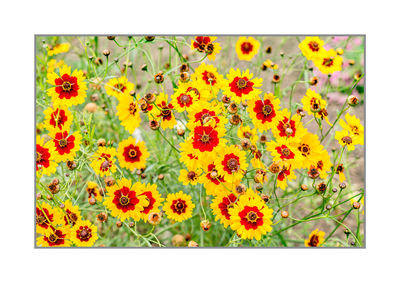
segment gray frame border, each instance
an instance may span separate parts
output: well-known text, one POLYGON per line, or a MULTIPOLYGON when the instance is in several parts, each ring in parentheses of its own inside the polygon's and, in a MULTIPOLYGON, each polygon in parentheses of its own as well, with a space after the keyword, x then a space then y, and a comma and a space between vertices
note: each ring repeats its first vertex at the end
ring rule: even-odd
MULTIPOLYGON (((367 208, 367 195, 366 184, 367 180, 366 175, 366 155, 367 145, 366 141, 367 131, 366 123, 367 119, 366 104, 367 86, 366 71, 367 63, 366 58, 367 42, 367 38, 366 34, 195 34, 151 34, 151 36, 218 36, 222 37, 229 36, 262 36, 266 37, 301 36, 358 36, 363 37, 364 43, 364 68, 363 72, 364 78, 364 136, 364 224, 364 232, 363 247, 323 247, 310 250, 343 249, 366 249, 367 208)), ((37 37, 48 36, 62 36, 67 37, 90 36, 147 36, 150 34, 34 34, 33 38, 34 42, 34 76, 33 80, 34 88, 33 104, 34 110, 34 127, 33 170, 34 175, 33 218, 33 239, 34 249, 107 249, 147 249, 151 250, 156 249, 177 249, 188 250, 188 247, 38 247, 36 244, 36 164, 36 62, 37 64, 36 56, 37 44, 36 46, 37 37)), ((297 249, 311 249, 307 247, 196 247, 202 249, 235 249, 239 250, 244 249, 297 249)))

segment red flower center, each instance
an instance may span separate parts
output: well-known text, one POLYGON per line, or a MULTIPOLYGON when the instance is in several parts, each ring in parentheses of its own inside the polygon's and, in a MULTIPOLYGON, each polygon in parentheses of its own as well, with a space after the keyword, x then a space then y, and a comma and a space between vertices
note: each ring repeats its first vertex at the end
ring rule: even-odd
POLYGON ((319 50, 319 45, 318 43, 314 41, 310 41, 308 45, 310 49, 314 52, 318 52, 319 50))
POLYGON ((247 230, 253 229, 253 230, 257 229, 258 226, 262 226, 263 224, 263 213, 255 206, 251 207, 247 206, 245 206, 243 210, 239 212, 239 216, 241 219, 241 223, 245 228, 247 230))
POLYGON ((81 241, 87 242, 92 236, 92 229, 91 229, 87 226, 80 226, 78 230, 76 232, 76 237, 81 241))
POLYGON ((323 62, 322 64, 327 67, 331 67, 333 65, 334 61, 334 59, 332 58, 325 58, 324 57, 323 62))
POLYGON ((294 137, 296 133, 296 129, 295 122, 292 120, 289 121, 287 117, 283 117, 285 118, 281 121, 279 123, 277 127, 279 131, 279 135, 282 137, 294 137), (290 131, 288 130, 286 129, 290 129, 290 131))
POLYGON ((294 154, 287 146, 283 145, 279 147, 276 147, 277 152, 280 154, 280 158, 283 159, 294 159, 294 154))
POLYGON ((241 45, 241 50, 243 54, 249 54, 253 49, 253 45, 249 42, 243 42, 241 45))
POLYGON ((137 112, 135 111, 137 111, 136 106, 134 103, 131 103, 129 106, 128 110, 132 116, 133 115, 137 112))
POLYGON ((309 241, 308 245, 312 247, 317 247, 317 246, 319 243, 319 238, 318 236, 314 234, 315 235, 312 235, 309 241))

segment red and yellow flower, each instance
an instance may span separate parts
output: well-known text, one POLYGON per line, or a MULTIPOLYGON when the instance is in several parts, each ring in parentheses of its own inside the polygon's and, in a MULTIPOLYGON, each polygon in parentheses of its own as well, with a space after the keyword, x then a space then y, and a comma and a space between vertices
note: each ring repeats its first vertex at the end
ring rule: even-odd
POLYGON ((301 166, 304 159, 304 158, 301 153, 295 146, 284 139, 279 139, 276 141, 271 141, 267 143, 266 142, 267 148, 267 149, 271 154, 273 158, 273 161, 282 161, 295 167, 301 166))
POLYGON ((129 138, 120 142, 118 146, 118 151, 117 155, 120 166, 127 169, 132 170, 137 169, 141 169, 146 167, 146 161, 150 154, 148 152, 144 142, 142 141, 138 141, 131 136, 129 138))
POLYGON ((38 175, 45 175, 49 176, 55 172, 58 165, 56 161, 55 160, 55 154, 56 156, 55 150, 51 143, 51 141, 49 141, 45 143, 44 139, 37 135, 36 140, 36 171, 38 175))
POLYGON ((67 107, 80 104, 85 101, 87 87, 84 76, 83 71, 79 70, 74 70, 71 75, 71 67, 66 65, 62 65, 59 69, 59 76, 57 73, 53 72, 47 74, 47 82, 52 85, 54 85, 54 87, 48 89, 47 94, 51 97, 53 102, 57 105, 63 105, 67 107))
POLYGON ((317 247, 322 245, 324 241, 324 238, 325 232, 324 232, 317 229, 313 230, 309 236, 309 238, 305 240, 305 246, 308 247, 317 247))
POLYGON ((71 239, 72 243, 79 247, 92 247, 98 238, 97 231, 97 227, 87 220, 83 221, 81 220, 76 223, 76 224, 71 230, 71 239))
POLYGON ((326 51, 324 47, 323 48, 324 42, 325 41, 321 40, 318 36, 309 37, 307 36, 298 46, 299 48, 302 52, 305 57, 309 60, 313 60, 318 57, 322 55, 326 51))
POLYGON ((195 126, 202 125, 215 125, 215 127, 218 127, 222 135, 226 134, 225 133, 225 125, 228 121, 222 114, 223 111, 221 107, 212 103, 200 101, 188 112, 188 117, 189 121, 186 126, 190 131, 194 131, 195 126))
POLYGON ((341 56, 339 56, 335 50, 331 49, 331 50, 326 51, 321 54, 313 60, 314 63, 317 68, 324 74, 331 74, 337 71, 341 71, 342 67, 343 59, 341 56))
POLYGON ((195 206, 192 201, 190 195, 185 194, 181 191, 177 192, 179 193, 168 194, 167 198, 164 204, 163 209, 169 219, 173 220, 177 222, 181 222, 188 219, 192 217, 192 212, 195 206))
POLYGON ((348 113, 346 113, 345 118, 345 120, 341 119, 340 118, 339 123, 343 129, 345 129, 352 133, 354 137, 354 144, 358 144, 363 145, 364 143, 364 128, 360 121, 355 115, 351 115, 348 113))
POLYGON ((206 95, 210 92, 202 90, 202 94, 199 90, 198 84, 192 82, 182 83, 180 82, 177 88, 174 93, 171 97, 171 102, 176 110, 179 112, 188 111, 195 105, 196 105, 200 98, 204 99, 206 95))
POLYGON ((316 116, 317 118, 324 119, 331 127, 332 125, 328 119, 328 113, 326 109, 327 105, 327 103, 323 98, 322 100, 321 95, 310 89, 307 89, 306 94, 302 99, 301 101, 303 105, 303 108, 308 114, 316 116))
POLYGON ((47 48, 48 56, 51 56, 56 55, 61 53, 65 53, 69 51, 70 47, 70 43, 61 43, 53 46, 49 45, 48 46, 47 48))
POLYGON ((257 98, 262 91, 262 90, 258 88, 262 86, 262 78, 256 78, 252 79, 254 75, 247 70, 242 72, 238 69, 234 71, 233 67, 227 75, 227 79, 224 84, 223 89, 224 94, 231 98, 234 101, 238 103, 243 102, 257 98))
POLYGON ((281 138, 286 140, 290 142, 297 142, 304 136, 307 131, 303 126, 301 122, 301 117, 297 114, 292 115, 286 108, 279 113, 281 114, 274 127, 272 127, 272 131, 276 139, 280 139, 281 138))
POLYGON ((213 42, 218 38, 214 36, 197 36, 194 38, 196 39, 191 41, 191 48, 192 50, 197 49, 199 52, 206 53, 208 58, 213 61, 215 60, 216 54, 220 53, 221 48, 220 44, 216 42, 213 42))
POLYGON ((87 183, 86 190, 88 194, 88 199, 89 201, 92 197, 96 199, 96 201, 101 202, 102 202, 103 197, 102 196, 100 193, 98 184, 92 181, 88 181, 87 183))
POLYGON ((240 125, 237 132, 238 138, 242 139, 245 138, 249 139, 253 144, 257 142, 258 139, 257 130, 256 128, 252 128, 249 126, 240 125))
POLYGON ((180 169, 180 174, 178 180, 179 181, 184 185, 186 186, 190 184, 192 185, 196 185, 198 183, 199 179, 200 176, 202 172, 200 169, 194 170, 189 170, 182 169, 181 171, 180 169))
POLYGON ((203 166, 205 170, 204 174, 200 177, 200 181, 204 186, 207 195, 211 195, 215 196, 222 192, 231 191, 233 191, 235 185, 236 185, 241 181, 232 182, 228 182, 217 170, 213 159, 212 158, 213 161, 209 162, 203 166))
POLYGON ((71 246, 70 234, 71 232, 69 227, 65 226, 61 226, 54 229, 49 229, 45 231, 44 236, 39 237, 37 240, 37 244, 38 246, 47 247, 67 247, 71 246))
POLYGON ((266 131, 274 126, 280 118, 280 100, 271 93, 265 93, 263 99, 257 98, 248 102, 247 110, 249 114, 255 127, 261 131, 266 131))
POLYGON ((150 213, 156 213, 160 212, 160 207, 165 199, 161 197, 161 195, 157 190, 157 185, 155 184, 148 184, 146 185, 141 183, 137 183, 142 186, 141 192, 140 196, 145 196, 146 200, 148 201, 148 205, 144 206, 142 211, 141 212, 141 217, 145 223, 146 222, 147 222, 149 218, 150 213))
POLYGON ((46 231, 50 229, 51 230, 61 223, 61 217, 59 211, 47 203, 45 202, 41 202, 43 203, 37 203, 36 208, 36 232, 41 234, 45 234, 46 231))
POLYGON ((258 41, 252 37, 247 37, 249 38, 243 37, 239 37, 238 42, 237 40, 235 48, 239 59, 240 60, 250 61, 258 52, 260 47, 260 45, 259 41, 258 41))
POLYGON ((73 116, 67 107, 61 105, 56 107, 55 106, 47 108, 44 112, 45 118, 44 127, 49 131, 49 135, 53 137, 54 137, 55 133, 58 132, 62 132, 67 131, 68 133, 73 120, 73 116))
POLYGON ((224 83, 224 79, 223 76, 218 73, 216 68, 212 65, 207 65, 203 62, 201 65, 196 68, 194 73, 191 76, 192 81, 196 82, 203 86, 204 88, 210 92, 211 97, 215 97, 219 90, 223 87, 224 83))
POLYGON ((139 183, 132 184, 130 180, 124 178, 118 181, 112 186, 107 189, 107 194, 103 203, 111 212, 111 216, 118 217, 121 221, 125 221, 126 219, 131 218, 135 221, 139 221, 141 218, 141 214, 144 208, 149 205, 149 201, 147 200, 146 195, 143 195, 143 186, 139 183))
POLYGON ((157 97, 156 101, 155 102, 156 107, 153 107, 151 111, 149 113, 149 117, 151 120, 155 120, 159 121, 161 118, 161 125, 162 129, 172 128, 176 125, 176 120, 173 112, 174 110, 174 106, 170 103, 168 103, 168 95, 163 93, 160 93, 157 97))
POLYGON ((341 146, 346 147, 350 151, 354 150, 358 140, 356 136, 351 132, 346 129, 341 130, 343 131, 337 131, 335 135, 335 139, 338 141, 341 146))
POLYGON ((116 170, 115 160, 116 152, 115 148, 108 148, 103 146, 98 148, 98 150, 94 153, 92 157, 92 161, 90 165, 97 175, 104 176, 108 176, 115 172, 116 170))
POLYGON ((234 183, 241 180, 243 177, 244 173, 247 169, 248 165, 246 161, 246 156, 245 152, 241 150, 235 145, 230 146, 221 148, 218 152, 218 156, 216 160, 216 168, 219 173, 229 182, 234 183))
POLYGON ((76 152, 79 151, 82 138, 81 134, 77 131, 72 134, 68 134, 67 130, 62 132, 56 132, 54 135, 53 140, 55 151, 55 161, 60 162, 69 160, 73 160, 76 155, 76 152))
POLYGON ((245 194, 240 195, 238 200, 234 206, 228 209, 228 213, 230 214, 230 218, 231 222, 230 226, 232 230, 236 231, 241 238, 246 239, 252 239, 261 240, 261 237, 266 234, 272 230, 271 224, 273 210, 269 208, 259 196, 249 192, 253 190, 247 190, 245 194))
POLYGON ((73 205, 71 201, 69 199, 63 203, 64 207, 62 208, 63 212, 63 213, 61 216, 63 221, 63 225, 70 227, 74 226, 76 222, 77 222, 81 220, 81 216, 79 208, 79 206, 75 205, 73 205))
POLYGON ((226 191, 222 191, 215 197, 210 205, 212 211, 215 216, 215 221, 221 220, 220 221, 222 225, 223 223, 224 228, 227 228, 231 223, 231 216, 229 213, 229 209, 234 207, 236 200, 237 202, 237 197, 235 194, 225 190, 226 191))

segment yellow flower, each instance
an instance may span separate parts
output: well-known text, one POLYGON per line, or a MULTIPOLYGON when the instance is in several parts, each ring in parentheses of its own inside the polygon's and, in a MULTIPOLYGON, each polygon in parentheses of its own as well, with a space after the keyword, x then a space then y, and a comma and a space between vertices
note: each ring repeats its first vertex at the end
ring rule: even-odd
POLYGON ((295 180, 297 178, 292 167, 294 167, 287 162, 280 162, 281 164, 277 177, 277 185, 280 189, 285 190, 287 186, 287 181, 295 180))
POLYGON ((81 216, 79 208, 80 207, 76 205, 74 206, 71 201, 71 200, 67 199, 63 204, 64 206, 62 209, 63 212, 61 216, 62 218, 62 224, 66 226, 71 227, 75 225, 75 223, 81 220, 81 216))
POLYGON ((220 53, 221 48, 220 44, 215 42, 214 42, 217 38, 218 37, 210 36, 197 36, 194 38, 196 39, 191 41, 191 48, 192 50, 197 49, 199 52, 206 53, 208 58, 213 61, 215 60, 216 54, 220 53))
POLYGON ((147 201, 148 201, 148 205, 144 206, 142 211, 141 212, 141 217, 145 223, 149 220, 149 215, 152 213, 156 213, 160 212, 160 208, 159 208, 164 200, 165 199, 161 197, 161 195, 157 190, 157 185, 155 184, 148 184, 146 185, 141 183, 137 183, 142 186, 141 192, 140 196, 145 196, 147 201))
POLYGON ((177 192, 179 193, 168 194, 166 201, 164 204, 163 209, 169 219, 179 222, 186 220, 192 217, 192 210, 194 209, 195 205, 192 203, 191 196, 183 193, 182 191, 177 192))
POLYGON ((51 59, 47 64, 47 73, 51 73, 55 71, 54 70, 62 66, 63 64, 64 66, 64 61, 62 60, 58 61, 54 59, 51 59))
POLYGON ((68 52, 70 48, 70 43, 60 43, 62 44, 57 44, 54 46, 48 46, 48 56, 52 56, 57 54, 64 53, 68 52))
POLYGON ((267 148, 267 149, 271 154, 273 157, 273 161, 281 161, 285 162, 285 164, 294 166, 294 168, 300 168, 302 165, 303 160, 304 162, 304 157, 299 150, 295 146, 284 139, 279 139, 276 141, 271 141, 267 143, 266 142, 267 148))
POLYGON ((200 98, 203 100, 208 94, 209 96, 209 91, 199 88, 200 84, 193 82, 188 82, 184 83, 180 82, 177 89, 176 88, 174 93, 171 97, 171 102, 176 110, 179 112, 188 111, 195 105, 196 105, 200 98))
POLYGON ((118 151, 117 155, 120 166, 129 170, 141 169, 146 167, 146 161, 150 154, 148 152, 144 142, 142 141, 138 141, 131 136, 129 138, 120 142, 118 146, 118 151))
POLYGON ((250 161, 250 162, 254 169, 260 169, 264 170, 265 168, 265 166, 261 159, 262 157, 262 153, 257 147, 254 143, 253 145, 254 149, 251 150, 251 153, 253 157, 250 161))
POLYGON ((267 59, 267 60, 263 62, 263 66, 268 69, 276 70, 278 69, 278 65, 273 62, 269 59, 267 59))
POLYGON ((258 52, 260 45, 259 41, 258 41, 252 37, 247 37, 249 38, 243 37, 239 37, 238 42, 237 40, 235 48, 239 59, 240 60, 250 61, 258 52))
POLYGON ((278 118, 274 127, 272 127, 272 132, 276 139, 280 139, 281 138, 286 140, 289 142, 297 142, 305 135, 307 130, 304 128, 301 122, 301 116, 297 114, 292 115, 286 108, 280 112, 279 119, 278 118))
POLYGON ((71 67, 66 65, 62 65, 59 69, 59 76, 57 73, 53 72, 47 74, 47 82, 55 87, 48 88, 47 93, 51 98, 53 103, 59 105, 63 105, 67 107, 74 105, 79 105, 85 101, 87 87, 83 73, 83 71, 79 70, 74 70, 71 75, 71 67))
POLYGON ((127 131, 132 134, 137 127, 139 127, 141 121, 139 108, 137 103, 131 95, 127 94, 121 94, 119 97, 118 102, 119 100, 117 107, 116 105, 117 112, 116 114, 121 122, 121 125, 124 126, 127 131))
POLYGON ((345 129, 352 133, 354 137, 354 144, 357 144, 364 145, 364 128, 360 121, 355 115, 351 115, 347 112, 345 116, 345 121, 341 119, 339 122, 343 129, 345 129))
POLYGON ((305 241, 305 246, 308 247, 317 247, 322 245, 324 241, 324 238, 325 232, 316 229, 310 233, 308 240, 307 238, 305 241))
POLYGON ((36 233, 44 234, 49 230, 51 230, 56 227, 60 224, 62 223, 61 220, 61 216, 58 210, 54 208, 46 202, 41 202, 43 203, 37 203, 36 208, 36 233))
POLYGON ((309 168, 311 165, 316 164, 321 157, 324 149, 322 145, 320 144, 318 136, 307 132, 295 145, 303 156, 304 156, 304 160, 302 166, 302 168, 309 168))
POLYGON ((88 181, 87 184, 86 190, 88 194, 88 200, 90 200, 93 196, 98 202, 102 202, 102 196, 100 193, 99 189, 98 184, 92 181, 88 181))
POLYGON ((258 129, 254 128, 253 129, 249 126, 246 126, 240 125, 237 132, 238 138, 242 139, 245 138, 249 139, 251 142, 252 143, 256 143, 258 139, 257 130, 258 129))
POLYGON ((170 103, 168 103, 168 95, 163 93, 160 93, 157 97, 156 102, 155 100, 155 105, 151 110, 149 113, 149 119, 159 121, 161 118, 161 125, 162 129, 172 128, 176 125, 176 120, 173 112, 174 108, 174 106, 170 103))
POLYGON ((279 121, 281 112, 279 111, 280 107, 280 100, 271 93, 265 93, 263 99, 257 98, 248 102, 248 106, 246 109, 250 116, 255 127, 260 130, 260 132, 266 131, 271 128, 279 121))
POLYGON ((97 227, 87 220, 83 221, 81 220, 76 223, 76 224, 71 230, 71 240, 76 246, 81 247, 92 247, 98 238, 97 231, 97 227))
POLYGON ((343 146, 343 147, 347 147, 348 150, 351 151, 355 149, 355 146, 357 139, 354 134, 345 129, 341 130, 343 131, 337 131, 335 135, 335 139, 338 140, 339 144, 343 146))
POLYGON ((58 165, 56 161, 55 160, 55 155, 56 155, 54 146, 51 145, 52 141, 44 142, 44 139, 37 135, 36 140, 36 172, 38 176, 46 175, 49 176, 55 172, 58 165))
POLYGON ((216 97, 216 96, 218 92, 222 87, 224 83, 224 79, 223 76, 218 73, 216 68, 212 65, 207 65, 203 62, 201 65, 196 68, 194 73, 191 76, 192 81, 198 83, 205 88, 209 92, 211 97, 216 97))
POLYGON ((253 193, 251 189, 248 189, 245 194, 240 195, 238 200, 234 206, 228 209, 228 213, 230 214, 231 226, 232 230, 236 231, 241 238, 246 239, 252 239, 261 240, 261 237, 266 234, 272 230, 271 224, 273 210, 269 208, 259 196, 253 193))
POLYGON ((183 169, 181 170, 180 171, 180 175, 178 179, 182 184, 186 186, 190 183, 192 185, 196 185, 200 176, 202 171, 199 169, 192 171, 190 171, 183 169))
POLYGON ((218 128, 222 136, 226 133, 225 125, 229 121, 222 115, 223 111, 221 107, 212 103, 207 102, 203 101, 200 101, 192 107, 188 112, 188 118, 189 120, 186 126, 190 131, 194 130, 195 126, 202 125, 209 126, 213 124, 218 128))
POLYGON ((321 56, 315 57, 313 61, 317 68, 324 74, 331 74, 337 71, 341 71, 342 67, 343 60, 341 56, 339 56, 335 50, 332 49, 321 53, 323 54, 319 55, 321 56))
POLYGON ((322 100, 321 95, 310 89, 307 89, 306 94, 302 99, 301 101, 303 105, 303 109, 310 115, 314 115, 318 118, 323 119, 331 126, 332 126, 328 119, 328 114, 326 109, 327 105, 327 103, 323 98, 322 100))
POLYGON ((67 247, 71 245, 70 237, 71 233, 70 228, 66 226, 62 226, 54 229, 48 229, 44 234, 44 236, 38 238, 37 240, 37 244, 38 246, 47 247, 67 247))
POLYGON ((323 46, 325 41, 321 40, 318 36, 309 37, 307 36, 298 46, 300 50, 301 50, 303 54, 308 60, 312 60, 322 55, 326 51, 323 46))
POLYGON ((312 166, 314 166, 318 171, 320 175, 318 176, 322 179, 326 179, 328 176, 328 171, 330 171, 331 170, 332 164, 330 160, 330 156, 327 150, 323 150, 318 159, 312 164, 307 168, 309 168, 312 166))
POLYGON ((115 184, 107 189, 107 194, 103 204, 110 210, 113 217, 118 217, 121 221, 125 221, 126 219, 131 218, 135 221, 139 221, 142 217, 141 213, 145 207, 149 205, 146 195, 143 195, 143 187, 140 183, 136 183, 132 185, 130 180, 123 178, 121 180, 117 180, 116 184, 115 184))
POLYGON ((224 84, 223 89, 223 93, 229 97, 234 101, 238 103, 243 102, 257 98, 262 91, 258 88, 262 86, 262 78, 256 78, 252 79, 253 75, 248 69, 242 73, 239 69, 235 70, 232 67, 227 75, 227 79, 224 84))
POLYGON ((134 84, 128 81, 127 77, 123 76, 118 78, 113 78, 108 81, 105 86, 106 93, 111 96, 113 96, 119 98, 122 94, 130 95, 131 91, 133 91, 135 86, 134 85, 134 84))
POLYGON ((336 174, 340 175, 339 176, 339 180, 340 182, 344 182, 346 179, 344 172, 344 168, 343 164, 338 164, 336 168, 336 174))
POLYGON ((101 177, 105 176, 109 176, 116 171, 115 160, 116 152, 115 148, 107 148, 103 146, 102 146, 98 148, 98 150, 93 154, 92 159, 92 161, 90 165, 98 176, 99 174, 101 177))
POLYGON ((67 107, 65 106, 59 105, 61 106, 56 106, 48 107, 44 112, 45 117, 44 126, 49 132, 50 137, 54 137, 57 132, 61 132, 65 131, 69 132, 73 119, 73 116, 67 107))
POLYGON ((247 169, 248 165, 246 161, 246 156, 245 152, 241 150, 235 145, 232 145, 227 147, 221 147, 217 153, 218 154, 217 158, 215 162, 216 168, 219 174, 225 178, 228 182, 233 183, 242 179, 244 175, 244 173, 247 169))
POLYGON ((221 220, 220 221, 222 225, 223 223, 224 228, 227 228, 231 223, 231 215, 230 215, 228 210, 234 206, 236 201, 237 201, 237 197, 235 194, 225 190, 226 191, 222 191, 215 197, 210 205, 212 212, 215 216, 215 221, 221 220))

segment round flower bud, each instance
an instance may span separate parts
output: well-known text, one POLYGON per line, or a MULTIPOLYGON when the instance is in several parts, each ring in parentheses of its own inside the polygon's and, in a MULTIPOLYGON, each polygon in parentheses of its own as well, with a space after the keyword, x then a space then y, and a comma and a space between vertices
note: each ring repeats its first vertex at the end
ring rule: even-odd
POLYGON ((204 231, 208 231, 210 229, 211 225, 211 223, 207 220, 203 220, 200 224, 200 225, 203 230, 204 231))
POLYGON ((156 130, 159 129, 160 125, 158 121, 154 120, 150 120, 149 122, 149 126, 152 130, 156 130))
POLYGON ((359 98, 358 100, 357 96, 353 95, 350 95, 347 100, 347 101, 349 105, 354 107, 355 106, 359 104, 359 98))
POLYGON ((115 36, 107 36, 107 39, 112 40, 116 39, 115 38, 115 36))
POLYGON ((143 64, 141 67, 142 72, 143 71, 147 71, 148 69, 147 64, 143 64))
POLYGON ((301 185, 301 190, 303 191, 307 191, 308 189, 308 187, 304 184, 301 185))
POLYGON ((157 225, 161 222, 162 216, 160 212, 156 213, 158 212, 151 212, 148 217, 148 219, 149 223, 153 225, 157 225))
POLYGON ((110 55, 110 50, 106 49, 104 50, 103 51, 103 55, 107 57, 110 55))
POLYGON ((123 223, 121 221, 117 221, 116 224, 117 227, 120 228, 122 227, 123 223))
POLYGON ((106 222, 108 218, 107 214, 104 212, 100 212, 102 213, 99 213, 96 217, 99 222, 106 222))
POLYGON ((347 183, 343 182, 339 184, 339 188, 341 189, 345 189, 347 185, 345 184, 347 183))
POLYGON ((95 103, 91 102, 87 104, 86 105, 84 109, 89 112, 92 113, 96 112, 97 108, 97 105, 95 103))
POLYGON ((318 84, 318 78, 317 77, 313 77, 309 82, 310 85, 314 86, 318 84))
POLYGON ((95 205, 96 203, 96 199, 93 197, 92 196, 89 200, 89 204, 91 205, 95 205))
POLYGON ((279 83, 280 81, 280 76, 276 74, 275 74, 272 79, 272 82, 275 83, 279 83))
POLYGON ((164 179, 164 175, 163 174, 159 174, 161 175, 158 175, 158 180, 163 180, 164 179))
POLYGON ((183 235, 177 234, 173 236, 171 242, 172 240, 172 245, 176 247, 183 246, 186 241, 185 242, 185 237, 183 235))
POLYGON ((194 241, 190 241, 188 244, 188 247, 199 247, 198 243, 194 241))
POLYGON ((106 145, 106 143, 105 139, 101 138, 97 141, 97 145, 100 147, 102 147, 106 145))
POLYGON ((289 215, 288 211, 285 210, 281 212, 281 217, 284 218, 288 218, 289 216, 289 215))
POLYGON ((353 202, 353 205, 352 205, 354 209, 359 209, 361 205, 360 204, 359 202, 353 202))

